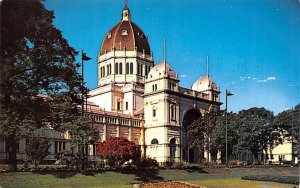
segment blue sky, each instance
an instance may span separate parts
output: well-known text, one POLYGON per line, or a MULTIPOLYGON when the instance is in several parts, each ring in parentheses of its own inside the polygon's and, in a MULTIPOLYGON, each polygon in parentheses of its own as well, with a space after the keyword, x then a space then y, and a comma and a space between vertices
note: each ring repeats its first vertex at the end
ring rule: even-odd
MULTIPOLYGON (((252 107, 264 107, 272 111, 276 114, 282 111, 286 107, 291 108, 300 102, 300 94, 299 90, 300 80, 300 0, 191 0, 184 1, 173 0, 129 0, 129 8, 131 12, 133 21, 140 26, 147 36, 154 55, 155 63, 163 59, 163 38, 167 39, 167 60, 180 77, 180 85, 190 89, 195 80, 206 73, 206 56, 209 55, 209 74, 220 87, 222 92, 221 99, 225 103, 225 88, 229 89, 234 95, 229 98, 229 110, 234 112, 252 107)), ((85 79, 90 89, 97 87, 97 66, 96 61, 102 40, 107 31, 121 20, 121 11, 124 6, 124 0, 49 0, 45 2, 46 8, 55 12, 54 24, 62 31, 63 35, 74 48, 79 51, 83 50, 93 59, 85 64, 85 79)))

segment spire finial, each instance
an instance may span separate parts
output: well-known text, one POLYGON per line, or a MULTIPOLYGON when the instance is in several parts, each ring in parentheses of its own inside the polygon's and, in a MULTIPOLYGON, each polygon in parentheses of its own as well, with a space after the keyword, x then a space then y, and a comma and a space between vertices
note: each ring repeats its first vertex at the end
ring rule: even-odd
POLYGON ((125 6, 123 10, 122 11, 122 19, 123 21, 127 21, 130 20, 130 12, 128 6, 128 0, 125 0, 125 6))
POLYGON ((167 72, 166 67, 166 40, 164 37, 164 64, 165 74, 167 72))
POLYGON ((206 70, 207 68, 206 73, 207 77, 209 77, 209 56, 207 54, 206 63, 206 70))
POLYGON ((164 62, 166 62, 166 39, 164 37, 164 62))

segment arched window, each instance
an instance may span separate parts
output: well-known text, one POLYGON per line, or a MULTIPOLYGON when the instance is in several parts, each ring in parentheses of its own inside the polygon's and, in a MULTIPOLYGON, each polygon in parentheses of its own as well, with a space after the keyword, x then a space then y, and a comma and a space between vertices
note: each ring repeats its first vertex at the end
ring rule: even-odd
POLYGON ((158 140, 155 138, 153 140, 152 138, 151 144, 159 144, 158 140))
POLYGON ((110 63, 109 66, 109 75, 113 74, 112 73, 111 68, 112 67, 110 63))
POLYGON ((105 66, 103 66, 103 77, 105 77, 105 66))
POLYGON ((131 61, 130 66, 130 74, 133 74, 133 63, 131 61))
POLYGON ((118 74, 118 63, 115 63, 115 74, 118 74))
POLYGON ((173 105, 171 105, 170 112, 170 116, 171 120, 176 120, 175 110, 175 106, 173 105))
POLYGON ((129 63, 126 63, 126 74, 129 74, 129 63))
POLYGON ((109 70, 110 72, 109 66, 108 64, 107 67, 107 76, 109 76, 109 70))
POLYGON ((122 74, 122 63, 119 63, 119 74, 122 74))

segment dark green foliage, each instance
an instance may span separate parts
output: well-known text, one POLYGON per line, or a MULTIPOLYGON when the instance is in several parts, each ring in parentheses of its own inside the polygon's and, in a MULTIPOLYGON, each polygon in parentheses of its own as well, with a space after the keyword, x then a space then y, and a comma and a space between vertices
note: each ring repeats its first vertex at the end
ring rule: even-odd
POLYGON ((292 109, 287 110, 280 113, 276 116, 274 123, 274 127, 276 128, 280 128, 288 131, 291 137, 293 135, 295 140, 296 139, 299 143, 300 122, 300 104, 298 104, 292 109))
POLYGON ((34 136, 29 138, 29 142, 26 144, 26 148, 25 150, 27 158, 30 161, 37 167, 42 161, 50 152, 49 151, 51 144, 49 139, 36 136, 34 136))
POLYGON ((76 97, 81 89, 81 77, 76 71, 78 64, 74 63, 77 52, 73 48, 69 46, 67 40, 62 36, 61 31, 54 27, 53 23, 54 15, 53 11, 47 11, 40 0, 29 0, 25 1, 13 0, 5 0, 1 2, 1 52, 0 75, 0 124, 1 136, 8 144, 8 149, 10 170, 15 171, 17 166, 16 156, 17 140, 27 136, 38 128, 46 127, 51 122, 56 129, 62 122, 67 123, 70 119, 67 114, 77 113, 76 105, 81 101, 76 97))
POLYGON ((250 176, 245 176, 241 177, 241 179, 246 180, 262 181, 266 181, 282 183, 291 184, 299 185, 299 176, 284 176, 262 175, 248 175, 250 176))
POLYGON ((90 117, 80 116, 75 116, 72 122, 73 123, 65 124, 64 128, 68 131, 71 137, 69 141, 70 141, 71 145, 71 148, 75 149, 75 148, 79 149, 77 153, 71 156, 77 168, 84 170, 88 164, 87 155, 86 151, 87 151, 88 144, 89 145, 97 143, 99 136, 98 130, 94 127, 94 122, 90 117))
POLYGON ((134 161, 136 166, 139 168, 144 169, 149 169, 158 168, 158 166, 159 166, 157 161, 155 160, 157 159, 147 158, 142 158, 142 159, 134 161))
POLYGON ((188 144, 190 148, 198 148, 198 152, 202 152, 205 150, 203 149, 208 150, 210 154, 214 157, 217 153, 219 148, 221 148, 222 143, 217 143, 216 138, 217 140, 216 135, 217 131, 215 131, 219 123, 219 119, 222 113, 221 111, 211 110, 211 111, 204 113, 203 117, 200 118, 188 126, 187 130, 188 140, 188 144))
POLYGON ((264 108, 251 108, 247 110, 243 110, 238 113, 237 119, 237 123, 238 127, 235 128, 238 132, 238 145, 239 148, 248 149, 252 152, 256 160, 258 157, 258 152, 263 151, 261 150, 266 149, 269 143, 271 138, 270 135, 273 130, 273 126, 272 125, 274 118, 274 116, 272 112, 267 110, 264 108))

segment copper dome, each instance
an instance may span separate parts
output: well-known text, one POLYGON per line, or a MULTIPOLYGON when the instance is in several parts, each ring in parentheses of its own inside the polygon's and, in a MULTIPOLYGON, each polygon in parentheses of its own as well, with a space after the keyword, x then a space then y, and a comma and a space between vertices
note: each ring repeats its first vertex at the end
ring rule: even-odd
POLYGON ((101 47, 100 52, 101 55, 114 49, 118 51, 124 50, 124 48, 128 51, 132 51, 136 50, 136 51, 150 55, 150 48, 147 37, 146 36, 142 30, 134 23, 130 20, 122 20, 121 22, 116 25, 108 32, 103 40, 101 47))

